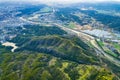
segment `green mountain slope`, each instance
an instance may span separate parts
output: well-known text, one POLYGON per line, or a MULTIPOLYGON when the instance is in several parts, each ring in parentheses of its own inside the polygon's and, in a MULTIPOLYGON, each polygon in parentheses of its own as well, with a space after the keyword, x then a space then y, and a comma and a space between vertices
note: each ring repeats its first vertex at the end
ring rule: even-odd
POLYGON ((0 55, 0 59, 2 59, 2 62, 0 62, 0 79, 3 80, 113 80, 114 76, 113 74, 106 69, 104 68, 98 67, 100 66, 88 65, 78 64, 73 62, 60 59, 56 57, 50 56, 52 55, 47 55, 43 53, 34 53, 30 52, 32 53, 20 53, 6 54, 2 54, 0 55))
POLYGON ((116 68, 120 68, 118 67, 114 67, 115 65, 108 61, 104 58, 98 57, 94 49, 87 44, 85 43, 80 39, 74 36, 69 35, 64 31, 58 28, 50 26, 36 26, 26 25, 24 30, 20 28, 18 36, 9 41, 15 43, 18 47, 19 48, 14 51, 16 52, 10 52, 11 47, 5 47, 0 44, 0 80, 118 80, 116 74, 119 75, 119 70, 118 72, 116 68))
MULTIPOLYGON (((18 51, 29 50, 27 51, 41 52, 53 55, 54 56, 59 57, 65 59, 67 59, 80 63, 93 64, 91 63, 96 64, 97 64, 97 61, 100 61, 96 58, 95 58, 96 56, 92 53, 93 49, 92 51, 89 50, 89 52, 85 49, 82 47, 80 46, 85 46, 85 44, 86 43, 82 42, 84 45, 78 44, 79 43, 76 39, 80 40, 80 39, 73 37, 73 40, 68 39, 70 38, 65 38, 60 36, 54 35, 55 36, 35 37, 31 37, 33 38, 28 40, 25 36, 24 38, 22 37, 23 38, 19 38, 21 37, 13 39, 13 42, 15 42, 19 40, 21 40, 19 43, 18 41, 18 45, 21 45, 20 46, 20 49, 19 47, 18 51), (22 44, 20 43, 21 41, 25 41, 26 42, 23 42, 22 45, 19 44, 22 44), (25 40, 26 39, 27 39, 26 41, 25 40)), ((87 47, 89 48, 89 46, 87 47)))

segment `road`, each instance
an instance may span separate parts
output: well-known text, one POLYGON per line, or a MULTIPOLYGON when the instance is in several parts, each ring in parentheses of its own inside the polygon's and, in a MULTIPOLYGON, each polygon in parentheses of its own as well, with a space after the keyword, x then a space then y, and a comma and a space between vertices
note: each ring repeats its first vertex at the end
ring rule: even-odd
MULTIPOLYGON (((99 58, 99 56, 104 57, 110 61, 118 66, 120 66, 120 61, 117 59, 109 55, 102 50, 104 49, 101 49, 100 45, 99 47, 95 39, 96 38, 92 36, 83 32, 74 30, 69 28, 67 28, 59 24, 55 23, 51 23, 50 25, 55 25, 59 27, 63 30, 67 32, 69 34, 74 35, 78 37, 84 41, 87 42, 89 42, 93 45, 98 56, 99 58)), ((32 24, 42 25, 40 24, 42 23, 30 21, 26 19, 21 17, 21 20, 28 22, 32 24)))
POLYGON ((77 36, 81 39, 86 40, 84 41, 89 41, 94 47, 95 48, 97 53, 98 53, 98 58, 99 56, 104 57, 110 60, 110 61, 118 66, 120 66, 120 61, 117 59, 109 55, 102 50, 104 49, 101 49, 101 48, 97 43, 94 37, 88 34, 86 34, 80 31, 78 31, 68 28, 65 27, 60 25, 60 24, 55 23, 53 24, 59 27, 67 32, 68 32, 68 34, 76 35, 77 36))

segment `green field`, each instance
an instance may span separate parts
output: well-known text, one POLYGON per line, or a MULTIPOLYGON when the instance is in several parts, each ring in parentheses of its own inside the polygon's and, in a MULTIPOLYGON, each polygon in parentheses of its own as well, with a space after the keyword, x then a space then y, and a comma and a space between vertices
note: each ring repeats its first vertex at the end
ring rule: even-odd
POLYGON ((120 44, 116 43, 113 43, 113 45, 120 53, 120 44))
POLYGON ((52 8, 48 7, 46 7, 40 10, 42 11, 39 12, 47 13, 48 12, 52 12, 52 8))
POLYGON ((74 22, 70 22, 69 25, 65 26, 72 29, 76 27, 76 24, 74 22))

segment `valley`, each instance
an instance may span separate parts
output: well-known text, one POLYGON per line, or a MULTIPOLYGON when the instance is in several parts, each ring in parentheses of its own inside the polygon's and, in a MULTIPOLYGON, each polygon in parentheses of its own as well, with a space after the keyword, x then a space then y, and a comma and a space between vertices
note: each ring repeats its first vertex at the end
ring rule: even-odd
MULTIPOLYGON (((86 4, 80 4, 82 5, 75 4, 64 6, 57 5, 33 4, 23 3, 25 4, 8 3, 6 6, 3 2, 0 6, 1 11, 0 12, 1 17, 0 18, 0 33, 1 31, 0 38, 0 80, 120 80, 120 41, 119 20, 120 20, 119 16, 119 12, 112 11, 115 13, 112 15, 109 10, 108 12, 100 3, 98 7, 94 4, 88 4, 86 7, 86 4), (118 17, 115 23, 114 21, 117 15, 118 17), (102 10, 98 8, 101 6, 102 10), (5 10, 4 8, 7 6, 5 10)), ((109 4, 114 6, 114 4, 109 4)))

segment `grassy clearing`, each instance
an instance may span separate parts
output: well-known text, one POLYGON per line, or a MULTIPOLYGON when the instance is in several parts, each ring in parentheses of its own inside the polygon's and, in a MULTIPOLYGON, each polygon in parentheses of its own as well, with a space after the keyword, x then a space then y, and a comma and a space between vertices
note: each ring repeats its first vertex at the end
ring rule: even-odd
POLYGON ((116 43, 113 43, 113 45, 120 53, 120 45, 116 43))
POLYGON ((44 7, 46 8, 41 9, 41 12, 48 13, 46 12, 51 12, 52 10, 52 8, 48 7, 44 7))
POLYGON ((70 22, 68 26, 65 26, 72 29, 76 27, 76 24, 74 22, 70 22))
MULTIPOLYGON (((106 45, 101 41, 97 41, 98 45, 108 54, 116 58, 119 56, 110 50, 108 48, 107 50, 104 48, 102 48, 106 45)), ((116 47, 120 47, 120 46, 116 45, 116 47)))
POLYGON ((102 48, 104 45, 104 43, 102 41, 98 41, 98 43, 102 48))

